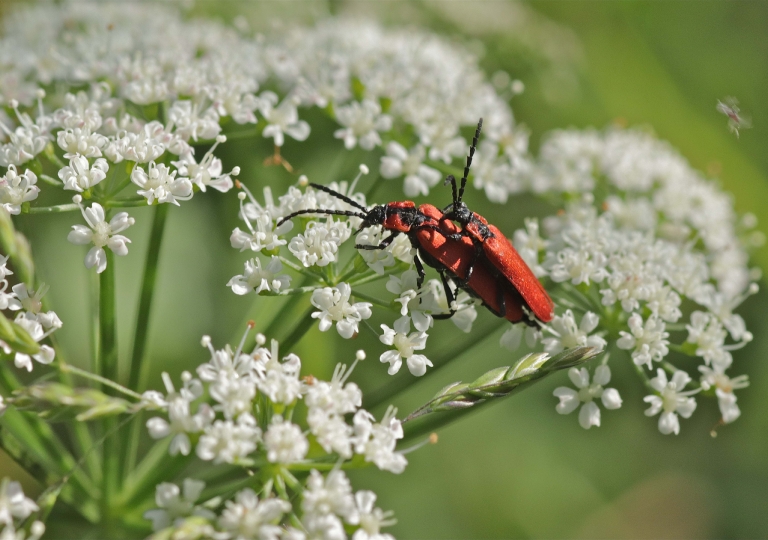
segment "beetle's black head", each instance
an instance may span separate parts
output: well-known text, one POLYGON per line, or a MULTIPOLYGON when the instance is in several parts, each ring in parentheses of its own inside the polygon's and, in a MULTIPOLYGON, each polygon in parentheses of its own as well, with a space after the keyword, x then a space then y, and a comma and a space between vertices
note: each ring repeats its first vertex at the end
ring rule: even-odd
POLYGON ((452 216, 455 221, 457 221, 463 225, 465 225, 471 222, 473 217, 473 213, 469 209, 467 205, 462 201, 458 201, 453 207, 453 211, 454 215, 452 216))
POLYGON ((365 226, 379 225, 383 224, 386 218, 386 210, 385 206, 381 205, 376 205, 368 211, 365 217, 364 222, 365 226))

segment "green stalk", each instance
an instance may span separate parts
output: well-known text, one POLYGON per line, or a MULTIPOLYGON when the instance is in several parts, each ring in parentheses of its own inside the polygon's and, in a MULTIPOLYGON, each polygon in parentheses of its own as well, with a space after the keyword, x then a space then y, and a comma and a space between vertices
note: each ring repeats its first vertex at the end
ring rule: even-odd
POLYGON ((288 336, 280 342, 282 350, 286 352, 291 350, 313 325, 315 321, 311 316, 312 313, 316 308, 312 306, 307 309, 301 317, 300 321, 288 336))
MULTIPOLYGON (((100 291, 99 296, 99 317, 100 369, 102 377, 116 381, 118 371, 115 295, 116 297, 114 256, 110 250, 105 250, 107 261, 106 269, 99 276, 100 291)), ((119 434, 115 431, 105 439, 103 449, 103 468, 101 506, 102 520, 108 531, 114 519, 113 510, 114 493, 119 487, 120 482, 119 471, 119 434)), ((109 418, 104 421, 104 433, 107 434, 115 430, 118 421, 114 418, 109 418)), ((110 395, 115 394, 108 385, 102 385, 102 391, 110 395)))
POLYGON ((33 214, 44 214, 77 211, 79 210, 79 206, 73 203, 64 204, 44 207, 29 207, 26 213, 33 214))
MULTIPOLYGON (((448 352, 432 359, 434 367, 430 369, 430 373, 434 373, 441 368, 447 365, 452 361, 468 353, 483 342, 483 341, 505 325, 506 319, 500 319, 494 323, 485 325, 478 331, 473 331, 471 335, 471 342, 465 345, 454 347, 448 352)), ((367 410, 373 409, 384 403, 391 401, 394 397, 402 392, 406 391, 411 387, 422 380, 422 378, 411 377, 404 381, 394 379, 369 393, 364 405, 367 410)))
POLYGON ((148 334, 150 315, 158 270, 158 265, 164 231, 167 220, 169 204, 161 204, 156 207, 148 247, 137 317, 136 327, 134 335, 129 378, 127 387, 133 390, 140 391, 143 386, 145 352, 148 334))
MULTIPOLYGON (((148 247, 135 329, 129 376, 127 387, 132 390, 140 391, 145 383, 144 379, 146 375, 144 365, 151 309, 157 277, 159 259, 168 212, 169 204, 161 204, 156 207, 148 247)), ((120 460, 120 464, 125 468, 120 473, 132 470, 136 462, 143 424, 142 419, 144 415, 138 414, 131 424, 128 445, 123 447, 125 451, 120 460)))

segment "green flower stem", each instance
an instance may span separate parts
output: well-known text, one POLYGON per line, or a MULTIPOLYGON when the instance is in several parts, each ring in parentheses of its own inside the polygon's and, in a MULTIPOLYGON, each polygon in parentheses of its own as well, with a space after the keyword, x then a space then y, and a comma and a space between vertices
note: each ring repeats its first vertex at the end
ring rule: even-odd
POLYGON ((373 304, 395 311, 399 311, 399 308, 396 309, 391 303, 385 301, 355 290, 352 293, 353 296, 367 301, 373 304))
POLYGON ((33 214, 40 214, 59 213, 64 212, 79 211, 79 206, 73 203, 64 204, 44 207, 29 207, 26 213, 33 214))
MULTIPOLYGON (((435 358, 430 358, 435 366, 429 370, 431 374, 458 358, 467 354, 508 323, 505 319, 499 319, 471 333, 471 342, 460 346, 453 347, 450 351, 435 358)), ((405 391, 422 380, 422 378, 411 377, 405 381, 394 379, 369 393, 367 398, 364 397, 364 408, 370 410, 390 401, 399 394, 405 391)))
POLYGON ((46 147, 44 151, 45 156, 57 169, 61 169, 67 166, 56 154, 55 152, 55 148, 51 142, 46 147))
POLYGON ((402 272, 404 270, 402 266, 396 265, 389 269, 382 274, 378 274, 374 271, 368 272, 364 272, 359 279, 349 281, 350 286, 357 286, 379 280, 389 276, 390 275, 402 272))
POLYGON ((39 178, 50 185, 52 185, 56 187, 62 187, 63 183, 59 180, 44 174, 39 174, 39 178))
MULTIPOLYGON (((146 375, 144 366, 146 345, 148 338, 151 309, 157 277, 160 252, 170 205, 162 204, 156 206, 148 245, 134 335, 129 377, 127 385, 129 389, 139 391, 144 388, 146 375)), ((138 414, 131 424, 128 445, 123 446, 124 453, 121 457, 120 464, 125 468, 120 472, 123 477, 126 470, 132 470, 136 462, 143 424, 141 420, 144 415, 138 414)))
MULTIPOLYGON (((97 484, 101 482, 101 459, 99 453, 92 451, 94 442, 87 424, 83 422, 67 422, 67 427, 76 446, 77 450, 79 456, 84 456, 86 467, 89 475, 97 484)), ((72 367, 64 361, 64 356, 54 334, 49 337, 52 345, 56 353, 56 365, 59 369, 59 378, 60 382, 69 387, 74 388, 72 378, 68 372, 61 367, 63 366, 72 367)))
MULTIPOLYGON (((47 423, 34 414, 23 414, 11 407, 7 409, 1 420, 2 427, 10 432, 30 454, 32 458, 49 472, 61 478, 71 473, 71 482, 78 497, 98 499, 98 489, 78 465, 74 458, 68 451, 47 423)), ((20 386, 14 375, 3 365, 0 369, 0 385, 6 394, 10 394, 12 390, 20 386)))
MULTIPOLYGON (((109 208, 122 208, 143 207, 148 206, 146 198, 142 197, 138 197, 134 198, 130 198, 113 200, 108 200, 103 203, 104 207, 109 208)), ((166 204, 158 204, 157 207, 164 207, 169 206, 166 204)))
POLYGON ((315 321, 311 316, 316 309, 314 306, 310 306, 301 317, 299 322, 287 337, 280 341, 281 347, 283 351, 290 351, 300 340, 313 325, 315 321))
POLYGON ((148 334, 151 309, 157 277, 159 259, 169 207, 166 203, 155 207, 155 213, 149 240, 137 316, 136 326, 134 335, 129 378, 127 386, 133 390, 139 391, 143 388, 145 352, 148 334))
POLYGON ((168 437, 163 442, 156 443, 134 470, 130 471, 124 482, 124 487, 115 501, 117 508, 131 508, 147 501, 151 501, 154 497, 156 485, 162 481, 171 482, 196 458, 194 451, 187 456, 178 455, 174 456, 169 455, 168 448, 172 437, 168 437))
POLYGON ((286 266, 301 274, 307 278, 314 280, 324 280, 324 276, 322 274, 314 272, 310 269, 304 268, 296 264, 282 256, 279 256, 280 261, 286 266))
POLYGON ((113 381, 66 363, 59 361, 57 366, 62 373, 71 373, 84 378, 100 383, 137 400, 142 400, 142 395, 127 388, 113 381))
POLYGON ((654 395, 659 394, 654 387, 650 384, 650 380, 647 374, 644 370, 642 366, 635 364, 633 360, 632 361, 630 357, 630 360, 635 369, 636 372, 648 390, 654 395))
POLYGON ((301 295, 311 293, 318 288, 314 286, 307 286, 305 287, 300 287, 291 289, 287 289, 273 294, 266 294, 262 296, 284 296, 301 295))
MULTIPOLYGON (((107 379, 116 380, 118 373, 118 357, 116 325, 115 282, 115 269, 114 256, 110 250, 105 250, 107 266, 99 276, 99 370, 102 376, 107 379)), ((102 461, 103 465, 101 504, 102 521, 109 527, 115 518, 113 504, 114 495, 120 484, 119 456, 120 438, 115 430, 117 423, 116 418, 107 418, 104 422, 104 433, 112 433, 104 440, 102 461)), ((114 394, 109 386, 102 384, 102 391, 109 395, 114 394)))

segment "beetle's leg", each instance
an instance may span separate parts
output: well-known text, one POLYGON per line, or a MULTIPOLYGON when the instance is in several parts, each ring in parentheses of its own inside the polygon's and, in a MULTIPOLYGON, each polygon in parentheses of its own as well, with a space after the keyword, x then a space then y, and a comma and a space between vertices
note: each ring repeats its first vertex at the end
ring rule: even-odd
POLYGON ((417 253, 414 256, 414 263, 418 275, 417 280, 417 289, 421 289, 423 285, 424 281, 426 275, 422 264, 417 253))
POLYGON ((455 306, 455 298, 454 293, 450 286, 449 282, 443 272, 440 273, 445 292, 446 299, 448 303, 449 309, 449 313, 442 314, 432 315, 433 318, 438 320, 449 319, 454 316, 457 311, 454 306, 455 306))
POLYGON ((356 249, 369 250, 381 250, 386 249, 400 232, 396 231, 397 232, 392 232, 389 236, 383 239, 380 244, 376 245, 368 245, 356 244, 355 247, 356 249))

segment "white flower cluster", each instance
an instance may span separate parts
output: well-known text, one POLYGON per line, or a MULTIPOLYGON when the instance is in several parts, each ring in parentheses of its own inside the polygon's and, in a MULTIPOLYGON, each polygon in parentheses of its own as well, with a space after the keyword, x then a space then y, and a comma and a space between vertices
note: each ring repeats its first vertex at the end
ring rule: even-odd
MULTIPOLYGON (((304 192, 294 186, 275 203, 270 188, 264 188, 264 204, 259 203, 247 188, 240 186, 241 216, 246 226, 245 230, 236 227, 230 238, 232 247, 241 251, 250 250, 258 254, 246 262, 244 274, 233 277, 228 284, 236 294, 242 295, 254 290, 258 294, 290 293, 290 276, 280 274, 285 264, 298 271, 303 268, 322 269, 339 262, 341 244, 350 239, 352 230, 362 222, 359 217, 342 217, 307 214, 305 231, 288 240, 282 237, 294 228, 290 220, 276 226, 284 216, 304 210, 359 211, 347 203, 325 192, 308 187, 304 192), (283 245, 299 261, 299 265, 275 254, 283 245), (268 252, 271 258, 266 264, 259 258, 259 252, 268 252)), ((413 352, 425 348, 429 328, 433 326, 433 314, 447 313, 448 307, 442 284, 437 279, 430 280, 419 289, 416 270, 410 268, 399 274, 391 274, 398 264, 413 265, 414 252, 406 235, 401 235, 384 250, 359 250, 360 255, 372 279, 389 273, 386 289, 394 296, 391 302, 401 315, 392 328, 382 324, 381 342, 394 348, 381 355, 380 360, 390 365, 389 374, 397 374, 404 360, 413 376, 422 376, 433 363, 425 356, 413 352), (417 332, 409 332, 412 323, 417 332)), ((334 286, 318 286, 312 289, 311 304, 318 309, 311 316, 319 320, 319 329, 327 332, 334 324, 340 336, 348 340, 359 332, 360 323, 372 317, 372 303, 353 301, 354 292, 350 283, 342 282, 334 286)), ((451 319, 462 331, 469 332, 477 315, 473 301, 468 294, 461 292, 455 302, 456 313, 451 319)), ((331 183, 328 187, 350 198, 364 207, 365 198, 353 190, 361 175, 368 171, 362 165, 360 173, 351 183, 331 183)), ((379 245, 384 234, 380 226, 364 228, 356 237, 356 242, 363 245, 379 245)))
POLYGON ((171 483, 160 483, 156 489, 156 508, 145 512, 144 517, 152 522, 154 532, 171 527, 180 537, 231 540, 250 538, 293 540, 305 540, 309 538, 347 539, 345 525, 357 528, 352 536, 352 540, 395 540, 392 535, 381 532, 381 528, 390 526, 396 523, 392 512, 375 507, 376 494, 364 489, 353 494, 351 484, 342 470, 333 470, 325 476, 312 469, 303 488, 300 505, 295 510, 290 502, 275 496, 260 497, 252 488, 245 488, 223 503, 218 497, 196 504, 203 493, 205 482, 188 478, 184 480, 182 487, 171 483), (295 518, 290 525, 284 522, 293 511, 295 518))
MULTIPOLYGON (((558 303, 570 308, 545 328, 544 348, 555 352, 578 344, 605 347, 608 341, 629 352, 637 367, 657 370, 657 376, 645 382, 658 393, 648 397, 649 415, 664 411, 658 424, 662 433, 678 433, 677 412, 686 419, 695 409, 694 393, 712 389, 718 398, 723 422, 731 422, 740 415, 733 390, 747 386, 746 375, 732 379, 724 373, 732 366, 732 352, 753 339, 735 310, 746 297, 757 292, 757 285, 750 282, 755 273, 748 268, 748 249, 755 243, 754 218, 739 222, 727 194, 690 167, 686 161, 669 146, 640 131, 611 129, 604 131, 556 131, 545 142, 528 188, 538 193, 563 193, 567 211, 544 220, 545 238, 541 237, 537 222, 528 219, 525 229, 516 232, 515 242, 523 256, 538 275, 547 276, 554 284, 558 303), (692 378, 669 363, 670 348, 702 359, 699 388, 683 390, 692 378), (578 328, 573 311, 585 314, 578 328), (597 201, 591 191, 605 194, 597 201), (682 311, 684 305, 695 305, 693 310, 682 311), (678 332, 688 330, 687 338, 678 332), (667 382, 667 371, 674 377, 667 382)), ((579 401, 559 387, 560 412, 571 412, 579 401)), ((582 374, 577 385, 579 400, 590 404, 588 379, 582 374)), ((594 405, 590 414, 582 412, 581 426, 600 425, 594 405)))
MULTIPOLYGON (((362 393, 356 384, 347 381, 356 363, 366 357, 361 350, 351 368, 339 363, 330 382, 321 381, 311 376, 300 379, 301 360, 293 353, 280 360, 277 341, 273 341, 269 349, 263 347, 264 337, 257 335, 257 347, 249 354, 242 351, 247 332, 238 348, 215 350, 207 336, 202 339, 211 354, 209 361, 197 367, 197 378, 187 371, 182 374, 182 388, 177 391, 167 374, 163 374, 167 394, 151 391, 145 392, 143 401, 166 413, 150 419, 146 424, 153 439, 172 437, 169 453, 187 455, 194 451, 199 459, 215 463, 237 464, 246 468, 256 464, 271 463, 282 481, 302 495, 301 512, 303 529, 313 537, 324 530, 333 530, 338 538, 345 538, 343 522, 370 531, 390 523, 387 514, 375 509, 369 492, 358 492, 356 502, 345 474, 336 467, 325 476, 313 468, 313 464, 343 463, 357 455, 381 469, 396 473, 402 472, 407 464, 404 455, 396 450, 397 441, 404 436, 395 408, 390 408, 379 423, 369 412, 361 409, 362 393), (301 427, 292 420, 297 405, 306 409, 306 427, 301 427), (291 471, 297 465, 296 471, 312 470, 303 488, 291 471)), ((160 509, 148 512, 146 518, 152 520, 155 530, 181 523, 178 519, 192 515, 207 519, 206 526, 218 531, 242 531, 242 527, 264 527, 276 537, 287 529, 297 536, 300 531, 276 526, 292 509, 291 498, 278 493, 280 498, 269 498, 259 501, 252 490, 246 489, 227 502, 218 519, 207 507, 194 505, 203 489, 202 483, 187 480, 182 493, 177 485, 161 484, 157 489, 157 503, 160 509)), ((236 538, 222 533, 221 538, 236 538)))
POLYGON ((0 531, 0 538, 16 540, 38 540, 45 532, 45 524, 41 521, 35 520, 27 530, 22 526, 27 518, 40 510, 37 504, 31 499, 26 497, 19 482, 11 481, 4 477, 0 485, 0 531))
MULTIPOLYGON (((42 283, 35 292, 24 283, 15 284, 8 292, 9 283, 6 277, 14 273, 7 267, 9 257, 0 255, 0 310, 9 310, 18 312, 14 320, 35 341, 39 343, 60 328, 63 324, 54 311, 43 311, 42 299, 49 288, 42 283)), ((31 355, 20 352, 15 352, 14 363, 17 368, 23 368, 30 372, 34 369, 32 360, 42 364, 49 364, 55 359, 55 350, 48 345, 43 344, 37 353, 31 355)), ((0 348, 6 354, 10 354, 14 351, 8 344, 0 340, 0 348)))

